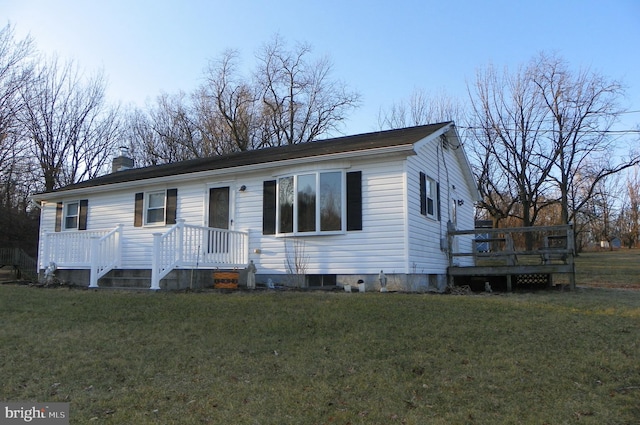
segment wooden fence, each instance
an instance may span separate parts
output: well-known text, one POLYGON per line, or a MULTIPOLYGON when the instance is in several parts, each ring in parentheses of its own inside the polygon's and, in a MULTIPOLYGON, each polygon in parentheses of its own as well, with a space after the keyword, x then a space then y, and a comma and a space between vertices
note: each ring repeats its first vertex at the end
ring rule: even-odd
POLYGON ((38 273, 36 260, 31 257, 19 248, 0 248, 0 267, 11 266, 15 272, 17 279, 28 279, 37 280, 38 273))

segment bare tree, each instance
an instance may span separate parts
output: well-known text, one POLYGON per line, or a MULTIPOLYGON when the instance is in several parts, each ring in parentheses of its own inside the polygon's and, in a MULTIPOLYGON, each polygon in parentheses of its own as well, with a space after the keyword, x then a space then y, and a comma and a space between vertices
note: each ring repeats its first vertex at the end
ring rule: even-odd
POLYGON ((616 227, 624 244, 629 248, 637 246, 640 236, 640 171, 637 165, 627 177, 626 187, 627 195, 626 202, 622 205, 620 213, 617 220, 616 227))
POLYGON ((616 160, 612 155, 617 147, 609 131, 613 124, 624 111, 618 103, 623 94, 622 84, 591 71, 583 70, 573 73, 564 60, 555 56, 540 54, 533 62, 532 80, 538 89, 538 94, 546 109, 551 122, 545 122, 546 130, 551 136, 549 149, 555 154, 553 171, 550 175, 560 193, 561 217, 563 223, 569 223, 593 195, 602 179, 615 174, 640 162, 640 154, 630 154, 628 158, 616 160), (586 180, 581 176, 589 176, 586 180))
POLYGON ((206 73, 206 82, 194 96, 197 114, 197 120, 203 136, 204 145, 209 147, 209 154, 220 154, 253 149, 258 145, 258 128, 260 120, 260 109, 255 87, 251 83, 244 80, 238 70, 239 54, 234 50, 227 50, 217 59, 211 62, 206 73))
POLYGON ((475 92, 470 92, 471 101, 470 130, 467 134, 474 145, 472 151, 475 155, 475 162, 481 166, 478 168, 479 188, 483 198, 482 206, 492 214, 494 221, 509 216, 518 216, 524 226, 532 226, 541 210, 550 203, 546 192, 549 175, 554 165, 555 153, 549 150, 544 125, 547 112, 540 100, 532 79, 532 71, 530 67, 521 67, 515 74, 506 70, 500 74, 492 65, 482 71, 478 72, 475 85, 475 92))
MULTIPOLYGON (((584 206, 574 215, 573 223, 575 228, 576 240, 584 240, 583 235, 587 236, 589 242, 610 241, 613 236, 619 236, 619 232, 616 228, 616 217, 619 216, 620 207, 622 202, 622 192, 623 186, 620 185, 620 176, 616 174, 610 175, 605 178, 600 179, 597 184, 592 185, 591 180, 596 177, 588 174, 584 176, 580 175, 580 181, 584 182, 578 190, 584 191, 579 195, 586 198, 588 190, 592 192, 584 206)), ((561 216, 562 207, 559 202, 559 211, 561 216)))
POLYGON ((98 74, 84 82, 74 62, 67 62, 61 66, 56 57, 40 65, 34 81, 20 91, 25 106, 19 115, 24 131, 23 136, 29 140, 34 157, 38 160, 44 183, 44 189, 48 191, 64 185, 73 183, 96 176, 104 171, 119 137, 118 129, 117 109, 107 107, 105 97, 105 84, 102 74, 98 74))
POLYGON ((424 90, 416 89, 411 94, 408 100, 401 101, 392 105, 389 109, 379 111, 378 118, 378 125, 380 129, 392 129, 429 124, 439 122, 454 121, 461 124, 465 119, 465 111, 460 101, 450 96, 444 91, 434 93, 430 93, 424 90))
POLYGON ((121 145, 129 148, 130 154, 134 159, 136 166, 144 166, 157 165, 164 162, 161 152, 163 147, 158 136, 155 132, 149 116, 145 111, 140 108, 135 108, 126 112, 125 137, 128 142, 121 145))
POLYGON ((258 66, 252 77, 248 78, 239 73, 239 54, 233 50, 227 50, 218 58, 211 61, 205 73, 205 82, 189 96, 182 93, 175 96, 163 95, 145 112, 136 109, 128 118, 133 150, 138 152, 143 164, 157 164, 199 157, 205 157, 268 147, 308 142, 337 129, 349 111, 358 105, 359 94, 348 91, 343 84, 330 78, 331 64, 325 57, 315 62, 309 62, 310 47, 304 44, 290 51, 280 37, 275 37, 271 43, 264 46, 257 58, 258 66))
POLYGON ((29 60, 33 54, 34 48, 31 39, 27 38, 16 42, 12 25, 8 25, 0 30, 0 178, 8 180, 15 180, 12 176, 16 163, 26 158, 25 147, 19 136, 20 130, 16 116, 23 106, 19 93, 31 80, 33 75, 33 64, 29 60))
POLYGON ((358 106, 360 97, 357 92, 348 91, 344 84, 330 78, 333 64, 325 57, 311 63, 307 58, 311 51, 311 46, 302 43, 290 51, 278 35, 270 43, 265 45, 257 57, 259 63, 256 78, 262 103, 262 130, 260 147, 287 145, 308 142, 338 129, 348 112, 358 106))
POLYGON ((29 194, 39 188, 38 181, 33 178, 33 162, 28 154, 27 146, 21 137, 21 128, 17 116, 23 106, 19 92, 32 81, 33 73, 33 58, 34 46, 30 37, 16 41, 13 27, 7 24, 0 32, 0 245, 6 247, 17 247, 25 249, 31 254, 35 254, 38 228, 37 215, 29 203, 29 194))
MULTIPOLYGON (((586 71, 572 72, 565 61, 555 56, 540 54, 513 74, 507 70, 500 74, 491 66, 478 74, 471 98, 470 130, 466 135, 471 139, 480 183, 479 187, 484 199, 483 205, 492 215, 496 221, 507 216, 520 218, 523 226, 535 225, 542 211, 556 203, 560 205, 559 224, 574 223, 581 226, 592 220, 593 212, 586 209, 603 203, 603 192, 597 192, 607 177, 612 176, 640 161, 638 154, 629 153, 628 158, 619 158, 612 154, 617 148, 609 130, 622 111, 617 102, 623 93, 621 84, 595 73, 586 71)), ((603 219, 604 210, 599 207, 599 219, 603 219)))

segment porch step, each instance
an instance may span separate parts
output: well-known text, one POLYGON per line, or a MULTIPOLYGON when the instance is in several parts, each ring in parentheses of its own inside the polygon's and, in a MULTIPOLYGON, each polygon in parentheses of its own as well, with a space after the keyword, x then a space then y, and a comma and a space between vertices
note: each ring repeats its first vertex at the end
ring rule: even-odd
POLYGON ((102 288, 129 288, 133 289, 138 288, 149 288, 151 283, 151 279, 142 277, 111 277, 105 276, 99 280, 98 285, 102 288))
POLYGON ((114 269, 101 278, 98 283, 99 287, 103 288, 124 289, 122 288, 133 289, 148 289, 151 284, 151 270, 136 270, 114 269))
MULTIPOLYGON (((168 275, 161 280, 160 285, 161 289, 166 290, 176 290, 190 288, 197 289, 214 288, 214 270, 206 269, 202 269, 193 271, 189 269, 176 269, 171 271, 168 275)), ((151 283, 151 270, 147 269, 114 269, 98 280, 98 285, 101 288, 124 289, 150 289, 151 283)), ((230 272, 234 270, 215 270, 215 272, 229 271, 230 272)))

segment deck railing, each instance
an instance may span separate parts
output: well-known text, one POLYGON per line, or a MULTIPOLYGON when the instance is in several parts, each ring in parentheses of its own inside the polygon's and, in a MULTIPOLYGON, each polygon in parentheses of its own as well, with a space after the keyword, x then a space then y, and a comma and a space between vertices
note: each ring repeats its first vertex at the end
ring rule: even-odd
POLYGON ((459 230, 448 231, 449 249, 449 276, 461 276, 470 274, 479 275, 503 275, 507 277, 507 286, 511 289, 511 275, 565 273, 569 275, 570 287, 575 288, 574 241, 574 234, 571 224, 562 226, 542 226, 510 228, 459 230), (471 238, 471 244, 455 244, 456 238, 471 238), (454 246, 466 246, 467 250, 455 251, 454 246))
POLYGON ((154 233, 153 257, 151 284, 151 289, 160 289, 160 280, 165 277, 175 268, 188 267, 192 268, 203 267, 223 267, 228 268, 245 267, 248 261, 248 233, 244 232, 225 229, 213 228, 185 224, 184 220, 177 220, 177 224, 165 233, 154 233))

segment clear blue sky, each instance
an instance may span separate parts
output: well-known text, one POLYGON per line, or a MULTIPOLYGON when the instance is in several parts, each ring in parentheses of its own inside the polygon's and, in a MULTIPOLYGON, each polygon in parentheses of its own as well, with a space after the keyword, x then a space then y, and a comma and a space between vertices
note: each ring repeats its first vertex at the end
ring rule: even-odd
MULTIPOLYGON (((239 50, 247 68, 252 68, 254 52, 277 33, 290 43, 300 41, 312 44, 314 56, 328 54, 334 65, 334 76, 362 94, 362 107, 352 114, 343 129, 344 135, 377 130, 378 111, 408 97, 415 88, 434 92, 443 91, 455 96, 464 96, 478 69, 490 63, 515 69, 541 51, 556 52, 576 68, 588 67, 609 77, 622 80, 627 86, 626 106, 635 111, 640 110, 640 0, 537 0, 533 1, 461 0, 382 1, 368 0, 255 0, 179 0, 0 0, 0 24, 13 23, 19 38, 31 34, 42 54, 56 53, 63 59, 74 59, 87 73, 103 69, 109 82, 108 94, 111 100, 141 106, 161 93, 191 92, 200 82, 207 62, 229 47, 239 50)), ((640 112, 627 115, 621 126, 625 128, 640 122, 640 112)))

